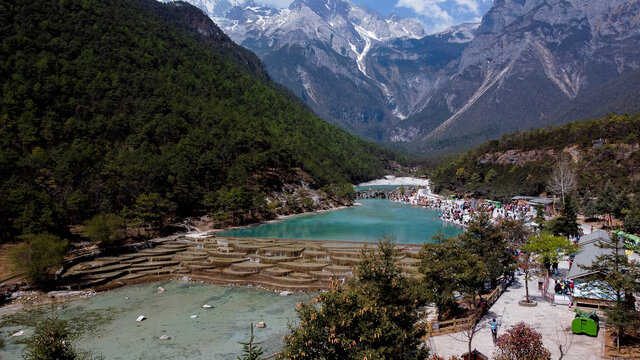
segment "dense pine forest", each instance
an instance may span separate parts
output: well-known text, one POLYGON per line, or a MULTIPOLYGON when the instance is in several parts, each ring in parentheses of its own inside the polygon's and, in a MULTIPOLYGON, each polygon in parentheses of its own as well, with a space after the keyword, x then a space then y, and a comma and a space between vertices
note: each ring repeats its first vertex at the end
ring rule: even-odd
POLYGON ((584 200, 598 195, 608 186, 622 193, 638 194, 640 189, 638 182, 640 178, 640 114, 637 115, 611 115, 600 119, 570 123, 563 126, 531 130, 505 135, 499 140, 489 141, 475 150, 465 153, 454 160, 432 171, 432 180, 435 190, 478 197, 488 197, 505 201, 516 195, 537 195, 549 191, 549 181, 555 165, 562 159, 567 159, 577 177, 576 193, 584 200))
POLYGON ((344 195, 344 184, 373 178, 384 174, 385 161, 394 155, 324 122, 269 80, 256 56, 232 44, 225 35, 202 31, 202 26, 218 29, 205 15, 185 4, 159 4, 152 0, 67 0, 45 1, 20 0, 0 3, 0 79, 3 88, 0 103, 0 240, 41 233, 65 234, 69 225, 81 224, 99 213, 111 213, 133 221, 156 222, 209 213, 234 218, 237 213, 254 214, 271 210, 265 192, 281 189, 286 182, 310 184, 335 196, 344 195))

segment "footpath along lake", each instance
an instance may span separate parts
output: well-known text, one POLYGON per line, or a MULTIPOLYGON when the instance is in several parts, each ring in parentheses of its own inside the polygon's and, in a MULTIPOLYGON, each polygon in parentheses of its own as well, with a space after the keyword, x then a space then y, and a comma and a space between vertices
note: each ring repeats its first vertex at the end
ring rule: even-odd
POLYGON ((391 201, 384 199, 366 199, 357 201, 363 205, 341 210, 292 217, 285 220, 220 233, 220 236, 231 236, 273 238, 370 242, 375 242, 386 235, 391 235, 395 237, 398 243, 419 244, 426 242, 439 231, 448 237, 457 236, 463 232, 463 228, 440 220, 436 210, 391 201))

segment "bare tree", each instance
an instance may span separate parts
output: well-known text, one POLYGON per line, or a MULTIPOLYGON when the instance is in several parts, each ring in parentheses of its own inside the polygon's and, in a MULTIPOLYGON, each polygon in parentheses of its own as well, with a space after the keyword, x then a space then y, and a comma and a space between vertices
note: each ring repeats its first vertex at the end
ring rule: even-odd
POLYGON ((576 188, 577 184, 577 177, 572 162, 567 159, 559 160, 554 167, 548 185, 550 190, 556 194, 561 194, 563 203, 564 204, 566 194, 573 192, 576 188))
POLYGON ((480 321, 481 317, 478 312, 474 311, 471 317, 471 322, 469 327, 457 333, 449 335, 456 340, 467 343, 468 349, 469 359, 472 359, 472 343, 475 336, 482 328, 480 325, 480 321))
POLYGON ((533 277, 533 273, 538 262, 534 257, 532 253, 528 252, 523 252, 519 258, 519 263, 522 269, 524 274, 525 290, 525 303, 531 303, 529 295, 529 288, 528 284, 529 280, 533 277))
POLYGON ((556 326, 556 338, 554 341, 559 351, 560 355, 558 360, 563 360, 564 356, 568 353, 572 345, 575 336, 573 333, 569 333, 569 329, 564 329, 562 324, 556 326))

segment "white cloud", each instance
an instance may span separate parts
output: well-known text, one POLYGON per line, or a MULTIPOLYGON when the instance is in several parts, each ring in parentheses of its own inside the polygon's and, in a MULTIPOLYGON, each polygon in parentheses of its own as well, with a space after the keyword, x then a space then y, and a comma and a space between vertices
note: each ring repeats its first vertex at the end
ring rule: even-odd
POLYGON ((279 8, 286 8, 291 4, 293 0, 260 0, 262 1, 257 1, 258 3, 272 7, 279 8))
POLYGON ((428 32, 435 32, 443 30, 451 26, 467 21, 474 20, 481 16, 481 12, 486 10, 486 6, 491 0, 398 0, 396 6, 407 8, 416 13, 424 24, 428 32))
POLYGON ((456 4, 462 7, 466 7, 469 11, 475 14, 479 13, 479 1, 477 0, 455 0, 456 4))

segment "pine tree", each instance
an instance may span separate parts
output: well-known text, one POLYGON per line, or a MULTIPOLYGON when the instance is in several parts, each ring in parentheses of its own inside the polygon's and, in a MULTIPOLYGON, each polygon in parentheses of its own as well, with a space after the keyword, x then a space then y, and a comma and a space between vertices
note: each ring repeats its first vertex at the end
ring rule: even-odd
POLYGON ((634 303, 630 300, 634 297, 630 294, 640 291, 640 284, 636 281, 640 274, 640 263, 634 261, 630 261, 625 252, 625 246, 624 239, 615 234, 611 234, 611 238, 608 242, 600 241, 597 246, 603 250, 603 254, 597 257, 590 266, 582 266, 583 269, 594 273, 589 280, 598 280, 605 285, 609 293, 615 294, 617 305, 605 310, 605 314, 609 320, 608 323, 615 329, 618 340, 618 348, 623 335, 627 330, 636 326, 638 322, 638 317, 634 309, 634 303))
POLYGON ((341 359, 387 359, 391 360, 412 359, 425 359, 428 355, 428 349, 423 347, 423 338, 426 333, 424 325, 417 323, 422 316, 418 309, 424 302, 419 295, 418 282, 403 275, 398 262, 398 253, 393 243, 388 238, 379 242, 377 250, 363 250, 362 260, 355 273, 354 277, 344 284, 338 280, 333 281, 329 290, 321 293, 313 299, 314 303, 298 303, 299 324, 291 329, 291 334, 284 337, 285 346, 279 355, 280 359, 305 358, 322 360, 341 359))
POLYGON ((618 202, 618 196, 615 189, 609 180, 605 186, 605 187, 598 197, 597 203, 598 213, 605 214, 613 221, 613 216, 616 210, 618 202))
POLYGON ((561 210, 561 215, 555 221, 553 225, 550 229, 554 234, 559 235, 567 236, 568 237, 579 233, 580 229, 577 220, 577 209, 573 200, 571 196, 567 196, 564 204, 561 210))
POLYGON ((242 355, 238 356, 237 360, 262 360, 263 351, 260 346, 261 342, 254 342, 255 337, 254 334, 254 326, 252 322, 250 329, 250 336, 249 341, 245 342, 239 342, 240 345, 243 345, 242 355))

